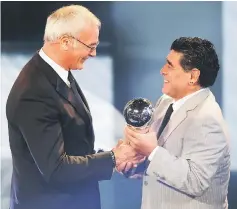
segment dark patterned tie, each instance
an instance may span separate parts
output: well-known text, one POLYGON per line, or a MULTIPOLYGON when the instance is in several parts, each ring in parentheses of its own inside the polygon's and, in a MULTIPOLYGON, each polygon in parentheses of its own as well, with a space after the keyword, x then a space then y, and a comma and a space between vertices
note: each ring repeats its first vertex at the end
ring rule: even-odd
POLYGON ((68 81, 70 82, 71 88, 78 101, 82 103, 83 104, 85 109, 88 114, 89 112, 89 108, 85 103, 83 100, 83 96, 79 94, 81 93, 79 92, 78 91, 78 90, 76 86, 76 82, 72 75, 72 74, 69 70, 68 77, 68 81))
MULTIPOLYGON (((83 105, 86 115, 84 115, 89 121, 88 120, 89 124, 87 126, 88 133, 90 137, 94 139, 94 132, 92 123, 92 119, 90 113, 89 107, 85 98, 79 86, 77 87, 76 81, 75 80, 71 72, 69 70, 68 77, 68 81, 70 82, 71 88, 76 98, 79 103, 83 104, 83 105)), ((94 149, 92 152, 94 153, 94 149)), ((95 145, 91 146, 94 147, 94 146, 95 145)))
POLYGON ((170 119, 171 115, 173 111, 173 104, 170 104, 167 110, 161 125, 157 134, 157 139, 159 138, 163 131, 170 119))

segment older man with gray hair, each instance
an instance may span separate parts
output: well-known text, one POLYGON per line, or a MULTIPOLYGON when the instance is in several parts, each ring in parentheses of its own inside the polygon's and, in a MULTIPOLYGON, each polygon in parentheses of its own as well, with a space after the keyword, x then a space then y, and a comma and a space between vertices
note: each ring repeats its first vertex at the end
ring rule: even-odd
POLYGON ((82 91, 72 75, 71 70, 81 70, 85 61, 90 57, 96 56, 96 48, 99 42, 99 31, 101 24, 98 18, 87 9, 76 4, 58 9, 48 17, 44 37, 44 45, 22 69, 13 86, 8 97, 6 109, 9 131, 9 139, 13 162, 13 168, 10 209, 100 209, 100 198, 98 181, 110 179, 115 167, 120 167, 128 162, 131 166, 142 160, 129 145, 116 146, 112 151, 94 153, 94 134, 90 110, 82 91))

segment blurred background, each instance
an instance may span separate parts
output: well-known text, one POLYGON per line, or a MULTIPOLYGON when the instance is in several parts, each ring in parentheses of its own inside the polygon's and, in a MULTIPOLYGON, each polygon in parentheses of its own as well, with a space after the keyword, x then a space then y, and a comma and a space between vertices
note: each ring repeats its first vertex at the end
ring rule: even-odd
MULTIPOLYGON (((8 142, 7 123, 5 115, 6 100, 11 87, 21 69, 35 52, 41 48, 47 15, 62 6, 73 4, 83 5, 90 9, 102 22, 102 26, 99 45, 96 58, 88 60, 83 71, 73 72, 86 96, 90 105, 94 121, 96 140, 96 148, 111 149, 123 134, 124 120, 122 114, 125 104, 131 99, 137 97, 145 97, 154 103, 161 95, 161 89, 163 81, 160 75, 160 70, 164 63, 172 42, 181 36, 196 36, 210 40, 215 46, 220 60, 221 68, 218 78, 212 90, 223 111, 229 127, 231 150, 231 177, 228 196, 230 209, 237 209, 237 131, 236 133, 237 103, 236 85, 237 77, 236 63, 237 57, 237 46, 236 42, 237 32, 237 2, 133 2, 62 2, 1 2, 1 191, 1 209, 8 209, 11 173, 11 156, 8 142)), ((102 209, 140 209, 142 180, 129 180, 120 175, 115 173, 111 181, 104 181, 100 183, 102 205, 102 209)))

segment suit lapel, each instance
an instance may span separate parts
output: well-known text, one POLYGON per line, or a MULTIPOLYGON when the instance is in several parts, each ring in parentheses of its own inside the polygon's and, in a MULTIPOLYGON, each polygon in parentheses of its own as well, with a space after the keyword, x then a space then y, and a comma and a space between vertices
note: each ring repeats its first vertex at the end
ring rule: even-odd
POLYGON ((153 120, 153 122, 151 126, 150 131, 153 131, 158 132, 159 128, 161 125, 163 119, 168 107, 172 102, 173 100, 172 98, 165 95, 163 95, 161 99, 157 102, 155 109, 153 120))
POLYGON ((187 118, 187 113, 185 109, 183 108, 181 108, 175 113, 174 114, 166 126, 161 135, 159 138, 159 142, 160 146, 163 146, 166 141, 172 132, 187 118))
POLYGON ((75 80, 77 90, 79 94, 80 95, 82 100, 86 107, 88 112, 90 112, 89 106, 85 97, 81 89, 76 81, 75 80))
POLYGON ((78 101, 77 97, 76 97, 71 88, 68 87, 62 79, 58 76, 57 78, 57 82, 56 91, 65 99, 70 102, 70 103, 76 110, 81 117, 89 124, 91 120, 91 116, 89 116, 87 111, 86 110, 82 100, 80 101, 78 101))
MULTIPOLYGON (((190 98, 183 104, 183 106, 178 109, 172 116, 170 120, 159 138, 159 142, 160 146, 163 146, 169 137, 172 132, 188 117, 188 113, 189 111, 193 111, 196 107, 206 99, 210 94, 211 93, 209 89, 206 89, 204 90, 190 98)), ((166 109, 167 109, 170 103, 169 102, 166 109)))
POLYGON ((90 121, 92 121, 92 117, 90 111, 89 106, 85 97, 78 84, 76 83, 77 88, 78 92, 81 97, 82 101, 84 105, 83 105, 88 117, 89 117, 90 121))
MULTIPOLYGON (((82 101, 78 101, 78 100, 73 92, 71 88, 69 88, 66 84, 48 63, 47 63, 40 57, 38 53, 37 52, 33 58, 33 59, 35 62, 37 67, 44 73, 46 77, 49 81, 55 88, 57 92, 73 106, 78 114, 83 118, 86 123, 90 124, 91 122, 91 116, 89 116, 87 110, 86 112, 85 106, 82 101)), ((85 98, 83 94, 84 99, 85 101, 85 98)))
POLYGON ((83 106, 90 120, 92 120, 92 117, 90 111, 89 106, 85 97, 81 89, 78 84, 73 75, 72 76, 72 77, 76 86, 77 92, 79 94, 80 98, 79 97, 80 101, 80 102, 83 106))

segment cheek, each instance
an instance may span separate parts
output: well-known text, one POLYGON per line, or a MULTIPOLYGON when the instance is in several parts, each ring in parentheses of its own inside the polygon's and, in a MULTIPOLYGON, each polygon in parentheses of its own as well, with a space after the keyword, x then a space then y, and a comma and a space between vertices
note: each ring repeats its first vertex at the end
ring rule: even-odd
POLYGON ((84 58, 88 56, 87 55, 86 53, 78 53, 77 56, 78 61, 83 61, 84 58))
POLYGON ((182 86, 186 85, 187 81, 187 77, 185 75, 181 74, 177 74, 173 76, 172 77, 172 83, 177 86, 182 86))
POLYGON ((186 86, 188 85, 190 79, 189 75, 185 74, 182 76, 182 84, 186 86))

